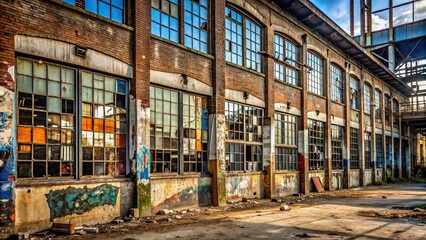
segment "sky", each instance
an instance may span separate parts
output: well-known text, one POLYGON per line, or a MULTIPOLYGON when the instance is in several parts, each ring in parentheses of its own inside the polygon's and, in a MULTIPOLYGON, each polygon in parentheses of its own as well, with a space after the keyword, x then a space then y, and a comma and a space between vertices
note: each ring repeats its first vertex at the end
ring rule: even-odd
POLYGON ((349 0, 309 0, 322 11, 335 22, 344 30, 348 33, 350 33, 350 13, 349 0))

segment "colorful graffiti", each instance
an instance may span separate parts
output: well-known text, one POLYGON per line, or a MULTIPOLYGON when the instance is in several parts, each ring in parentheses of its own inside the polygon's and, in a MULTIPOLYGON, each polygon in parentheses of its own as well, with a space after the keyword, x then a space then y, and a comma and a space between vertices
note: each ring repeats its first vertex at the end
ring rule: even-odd
POLYGON ((56 218, 65 216, 73 214, 78 214, 80 215, 93 209, 98 206, 109 205, 115 206, 117 202, 117 195, 118 197, 119 188, 115 186, 108 184, 103 184, 94 188, 86 188, 88 187, 80 188, 68 187, 68 188, 59 190, 51 191, 46 195, 47 200, 50 210, 50 219, 52 220, 56 218))
POLYGON ((14 205, 14 181, 15 167, 14 144, 13 112, 14 100, 14 93, 4 87, 0 87, 0 110, 1 108, 0 117, 0 198, 2 213, 0 220, 0 225, 6 225, 15 220, 14 205))
POLYGON ((228 198, 232 200, 237 199, 243 197, 247 197, 250 193, 251 192, 249 179, 237 176, 238 177, 229 177, 227 180, 227 185, 226 190, 227 188, 227 194, 228 198))
POLYGON ((136 156, 136 160, 137 192, 137 203, 140 215, 147 215, 151 213, 151 196, 150 173, 150 152, 149 148, 142 146, 138 147, 138 152, 136 156))

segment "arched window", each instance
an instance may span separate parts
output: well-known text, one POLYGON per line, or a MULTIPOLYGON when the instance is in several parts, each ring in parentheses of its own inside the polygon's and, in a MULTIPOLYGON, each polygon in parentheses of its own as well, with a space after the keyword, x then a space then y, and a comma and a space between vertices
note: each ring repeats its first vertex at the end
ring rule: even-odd
POLYGON ((226 52, 226 60, 235 64, 237 64, 256 71, 261 72, 262 70, 262 63, 260 54, 262 41, 261 32, 261 26, 235 9, 226 6, 225 12, 226 40, 225 44, 226 52))
POLYGON ((331 92, 331 100, 341 103, 344 103, 344 81, 343 72, 340 68, 333 64, 331 64, 330 68, 330 72, 331 92))
POLYGON ((371 115, 371 89, 370 85, 369 85, 365 83, 364 86, 364 113, 369 115, 370 113, 371 115))
POLYGON ((317 55, 311 52, 308 52, 308 59, 307 57, 309 69, 308 74, 308 91, 323 96, 324 94, 324 73, 323 62, 321 58, 317 55))
POLYGON ((300 54, 299 47, 295 44, 289 40, 281 36, 282 35, 275 34, 274 39, 274 56, 276 60, 274 64, 274 71, 275 79, 291 84, 298 86, 300 85, 300 68, 299 64, 300 54))

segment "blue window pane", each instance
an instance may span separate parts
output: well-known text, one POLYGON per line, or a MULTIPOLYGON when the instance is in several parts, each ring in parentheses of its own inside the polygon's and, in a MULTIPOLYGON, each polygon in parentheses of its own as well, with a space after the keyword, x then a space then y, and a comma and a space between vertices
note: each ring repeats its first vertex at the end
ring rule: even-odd
POLYGON ((208 2, 207 0, 200 0, 200 4, 206 7, 209 7, 207 6, 208 2))
POLYGON ((123 9, 123 0, 112 0, 112 5, 113 5, 122 9, 123 9))
POLYGON ((159 36, 161 36, 160 28, 161 30, 161 28, 159 24, 154 22, 152 22, 151 31, 152 34, 159 36))
POLYGON ((61 0, 64 2, 75 6, 75 0, 61 0))
POLYGON ((185 41, 184 45, 185 43, 185 46, 192 48, 192 38, 188 37, 190 36, 185 36, 184 41, 185 41))
POLYGON ((109 18, 111 17, 110 9, 110 5, 107 4, 102 2, 103 1, 99 1, 99 12, 98 14, 104 17, 109 18))
POLYGON ((206 43, 202 43, 201 46, 201 51, 205 53, 207 53, 207 44, 206 43))
POLYGON ((112 7, 112 15, 111 19, 120 23, 123 23, 123 12, 122 10, 118 8, 112 7))
POLYGON ((171 30, 170 33, 170 40, 176 42, 178 42, 178 32, 176 31, 171 30))
POLYGON ((169 26, 169 16, 167 14, 163 13, 161 13, 161 24, 167 26, 169 26))
POLYGON ((184 30, 185 35, 192 36, 192 30, 191 32, 192 27, 190 25, 186 24, 185 23, 184 30))
POLYGON ((125 94, 126 92, 126 82, 121 80, 117 80, 117 92, 120 93, 125 94))
POLYGON ((169 29, 165 27, 162 27, 161 30, 161 37, 168 39, 169 39, 169 29))
POLYGON ((160 12, 157 10, 153 8, 151 10, 151 17, 154 22, 160 23, 160 12))
POLYGON ((184 5, 185 10, 187 10, 191 11, 192 7, 192 0, 185 0, 184 5))
POLYGON ((185 23, 187 23, 191 24, 192 22, 192 15, 190 13, 186 12, 185 13, 185 18, 184 16, 185 20, 185 23))
POLYGON ((176 30, 178 29, 178 20, 174 18, 171 17, 170 20, 170 28, 176 30))
POLYGON ((97 0, 86 0, 85 5, 85 9, 88 11, 95 13, 97 13, 97 0))

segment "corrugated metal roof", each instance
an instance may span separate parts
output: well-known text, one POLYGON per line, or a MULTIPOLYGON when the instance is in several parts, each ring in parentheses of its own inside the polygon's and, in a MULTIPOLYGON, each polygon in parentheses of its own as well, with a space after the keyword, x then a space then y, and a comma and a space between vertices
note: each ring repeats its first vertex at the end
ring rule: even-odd
POLYGON ((367 68, 379 78, 392 86, 408 97, 413 91, 406 83, 399 78, 385 66, 374 56, 360 45, 348 34, 342 29, 326 15, 308 0, 274 0, 275 3, 281 8, 296 18, 309 28, 315 31, 349 56, 360 63, 366 68, 367 68))

